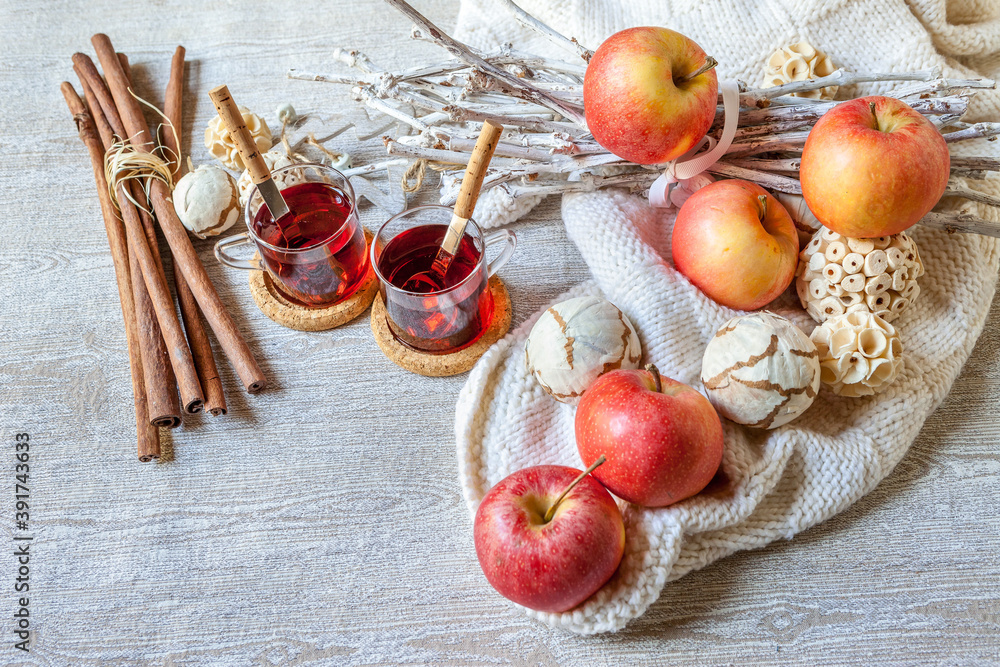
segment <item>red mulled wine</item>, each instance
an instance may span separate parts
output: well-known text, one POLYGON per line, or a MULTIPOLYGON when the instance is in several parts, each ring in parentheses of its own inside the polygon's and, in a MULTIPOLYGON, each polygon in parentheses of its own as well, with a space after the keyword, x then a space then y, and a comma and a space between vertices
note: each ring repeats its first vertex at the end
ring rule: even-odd
POLYGON ((383 284, 381 288, 391 331, 398 340, 418 350, 439 353, 451 352, 471 344, 478 339, 488 326, 492 315, 493 300, 488 290, 485 263, 481 264, 482 250, 468 233, 464 235, 444 277, 432 267, 446 232, 448 225, 430 224, 407 229, 391 239, 382 250, 378 260, 378 271, 393 285, 389 289, 383 284))
POLYGON ((351 197, 336 185, 320 182, 305 182, 283 189, 282 194, 290 210, 289 214, 275 221, 266 206, 260 206, 253 219, 253 233, 273 248, 259 247, 263 262, 277 279, 275 286, 294 302, 313 307, 329 306, 351 295, 360 285, 368 269, 368 260, 363 229, 359 223, 351 197))

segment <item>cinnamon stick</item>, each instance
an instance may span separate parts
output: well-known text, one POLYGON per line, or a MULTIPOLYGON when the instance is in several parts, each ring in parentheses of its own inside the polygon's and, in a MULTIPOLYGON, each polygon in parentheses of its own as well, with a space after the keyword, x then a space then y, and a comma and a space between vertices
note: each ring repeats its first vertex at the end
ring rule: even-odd
MULTIPOLYGON (((120 216, 116 211, 115 215, 126 249, 139 347, 141 355, 144 385, 149 421, 154 427, 175 428, 181 424, 181 409, 179 404, 175 377, 169 360, 169 356, 133 250, 127 243, 127 238, 120 216)), ((96 126, 105 151, 114 143, 114 133, 97 100, 97 95, 81 75, 81 81, 92 120, 96 126)), ((101 182, 107 187, 102 167, 101 182)), ((79 76, 82 70, 75 67, 79 76)))
MULTIPOLYGON (((160 274, 166 284, 166 277, 163 260, 159 250, 159 243, 152 216, 145 208, 137 207, 147 240, 160 274)), ((204 406, 204 389, 201 374, 198 370, 197 354, 190 344, 190 339, 188 345, 194 362, 195 372, 198 376, 199 387, 197 393, 189 395, 183 405, 184 413, 193 414, 201 412, 204 406)), ((132 75, 127 56, 122 53, 116 54, 131 88, 133 85, 132 75)), ((131 181, 130 186, 133 198, 137 201, 144 201, 146 197, 145 192, 137 181, 131 181)), ((174 274, 175 280, 179 272, 175 270, 174 274)), ((185 315, 182 307, 182 317, 185 315)), ((178 302, 181 297, 178 293, 178 302)))
MULTIPOLYGON (((247 390, 252 394, 266 387, 266 380, 236 324, 222 303, 189 238, 174 211, 169 189, 162 181, 154 180, 151 185, 151 197, 158 223, 172 251, 178 267, 183 274, 215 335, 247 390)), ((149 152, 152 147, 152 142, 137 102, 129 93, 127 81, 109 38, 101 33, 91 38, 109 85, 111 93, 126 130, 137 148, 149 152)))
MULTIPOLYGON (((180 392, 182 405, 203 404, 204 398, 195 368, 193 358, 183 333, 161 265, 157 263, 151 248, 155 243, 150 243, 137 208, 128 198, 129 186, 125 183, 119 182, 117 186, 118 197, 122 219, 125 225, 128 242, 134 253, 156 315, 180 392)), ((96 69, 83 67, 86 81, 103 108, 106 96, 99 92, 105 85, 99 76, 95 78, 96 69)), ((127 80, 117 55, 112 50, 113 67, 128 91, 127 80)), ((103 109, 112 128, 123 123, 116 109, 103 109)), ((84 54, 74 54, 74 63, 82 63, 90 59, 84 54)), ((131 136, 135 134, 135 129, 125 124, 125 128, 131 136)), ((145 121, 139 111, 140 125, 145 131, 145 121)))
MULTIPOLYGON (((227 407, 220 377, 209 339, 195 298, 182 273, 174 270, 174 282, 183 321, 205 398, 205 410, 214 416, 227 414, 227 407)), ((172 59, 170 75, 165 95, 164 112, 171 125, 163 129, 163 143, 174 160, 173 169, 175 181, 183 175, 184 169, 181 150, 184 66, 185 62, 185 50, 183 46, 178 46, 172 59)))
POLYGON ((115 272, 124 323, 134 399, 138 456, 140 461, 147 462, 160 456, 159 430, 150 424, 143 378, 143 370, 136 325, 135 310, 128 267, 127 246, 122 225, 110 200, 104 174, 104 151, 96 134, 94 121, 70 83, 64 81, 60 88, 77 125, 79 134, 88 151, 96 184, 115 272))
POLYGON ((164 107, 164 113, 172 127, 165 127, 163 131, 163 143, 172 154, 174 160, 173 171, 175 179, 180 178, 184 171, 181 151, 182 121, 185 57, 186 52, 184 46, 178 46, 172 58, 170 74, 165 94, 164 107))

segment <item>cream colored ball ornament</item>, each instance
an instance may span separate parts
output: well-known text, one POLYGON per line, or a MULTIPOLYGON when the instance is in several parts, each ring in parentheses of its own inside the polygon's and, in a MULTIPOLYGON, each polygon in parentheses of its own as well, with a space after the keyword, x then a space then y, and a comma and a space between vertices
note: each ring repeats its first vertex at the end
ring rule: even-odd
POLYGON ((708 345, 704 354, 701 378, 710 400, 720 414, 734 422, 756 428, 772 429, 788 423, 803 413, 813 403, 820 385, 820 366, 816 347, 805 333, 787 319, 767 311, 730 319, 715 335, 708 345))
POLYGON ((526 342, 527 367, 545 391, 560 402, 576 404, 586 389, 603 373, 616 369, 637 369, 641 358, 641 344, 633 326, 625 315, 608 300, 594 296, 584 296, 563 301, 546 310, 532 328, 526 342))
POLYGON ((916 245, 906 233, 867 239, 850 238, 824 228, 817 232, 801 252, 797 270, 796 288, 800 301, 812 318, 821 323, 830 318, 852 312, 874 313, 888 322, 895 320, 919 296, 920 290, 916 280, 925 273, 916 245))
POLYGON ((903 368, 902 347, 897 331, 893 326, 875 314, 855 311, 829 319, 812 332, 811 338, 819 351, 822 382, 838 395, 852 397, 871 395, 882 391, 894 381, 903 368))
POLYGON ((231 175, 222 168, 212 165, 202 165, 195 170, 184 175, 177 183, 173 191, 172 198, 175 211, 182 224, 195 236, 202 239, 217 235, 230 228, 239 218, 241 209, 236 184, 231 175))
MULTIPOLYGON (((275 149, 261 155, 269 171, 273 172, 296 163, 283 150, 275 149)), ((238 179, 239 201, 242 206, 246 206, 254 186, 252 179, 248 170, 244 170, 238 179)), ((278 175, 274 175, 273 179, 280 189, 285 189, 302 181, 303 177, 299 170, 291 170, 278 175)))

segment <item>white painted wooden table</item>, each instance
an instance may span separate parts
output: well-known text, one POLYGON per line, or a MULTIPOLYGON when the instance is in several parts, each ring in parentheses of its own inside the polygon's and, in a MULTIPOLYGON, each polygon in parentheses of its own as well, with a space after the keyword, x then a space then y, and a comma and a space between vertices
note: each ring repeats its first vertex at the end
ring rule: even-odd
MULTIPOLYGON (((452 432, 453 403, 464 380, 414 377, 388 363, 374 344, 365 318, 334 332, 307 334, 281 329, 255 309, 243 274, 217 265, 209 241, 196 244, 211 275, 271 378, 273 389, 253 398, 241 392, 227 364, 221 363, 231 413, 221 418, 194 417, 162 439, 170 460, 144 465, 136 461, 128 368, 114 278, 86 154, 57 88, 61 80, 74 80, 69 57, 102 30, 131 58, 141 91, 160 104, 174 45, 185 44, 190 62, 184 122, 195 163, 208 161, 199 136, 213 112, 206 91, 225 82, 242 103, 272 119, 279 103, 290 101, 303 113, 349 108, 343 88, 285 79, 288 67, 329 68, 334 46, 355 46, 388 67, 435 55, 436 47, 408 40, 409 25, 377 0, 280 2, 20 3, 0 3, 0 209, 0 278, 2 282, 0 381, 0 526, 0 663, 33 665, 378 665, 775 664, 1000 664, 1000 462, 997 451, 1000 392, 1000 304, 950 398, 929 421, 907 457, 881 486, 849 511, 787 542, 734 556, 672 584, 645 617, 615 636, 581 638, 550 630, 525 618, 489 588, 475 560, 469 517, 460 496, 452 432), (15 650, 14 481, 14 434, 31 433, 30 522, 30 654, 15 650)), ((522 244, 503 274, 513 297, 516 325, 542 304, 586 277, 586 267, 560 227, 558 201, 553 198, 515 227, 522 244)), ((457 0, 420 0, 420 9, 443 26, 453 25, 457 0)), ((380 141, 340 144, 365 159, 379 155, 380 141)), ((368 208, 366 224, 378 224, 380 213, 368 208)))

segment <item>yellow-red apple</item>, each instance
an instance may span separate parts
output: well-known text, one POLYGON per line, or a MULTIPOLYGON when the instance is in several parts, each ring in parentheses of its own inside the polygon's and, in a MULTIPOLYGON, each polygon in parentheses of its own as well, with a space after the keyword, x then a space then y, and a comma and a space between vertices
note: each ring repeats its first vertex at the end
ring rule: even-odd
POLYGON ((809 208, 824 226, 845 236, 869 238, 897 234, 912 226, 935 206, 944 192, 950 175, 950 158, 947 144, 938 129, 919 113, 900 100, 877 95, 843 102, 824 114, 809 134, 802 154, 800 173, 803 195, 809 208))
POLYGON ((563 466, 546 465, 522 469, 503 479, 487 493, 477 511, 474 523, 474 541, 479 562, 488 581, 503 596, 519 604, 539 611, 562 612, 576 607, 606 583, 616 571, 624 551, 625 536, 623 518, 613 498, 603 486, 590 475, 584 475, 559 502, 560 497, 582 472, 563 466))
POLYGON ((592 474, 614 494, 627 501, 648 507, 661 507, 689 498, 705 488, 718 470, 723 454, 723 430, 718 414, 708 399, 688 385, 661 376, 653 365, 643 370, 615 370, 603 375, 585 392, 577 410, 575 428, 578 450, 585 465, 594 462, 603 454, 607 461, 592 474))
POLYGON ((596 141, 615 155, 640 164, 655 164, 673 160, 689 150, 706 134, 714 119, 718 100, 718 80, 713 68, 716 63, 694 41, 675 31, 659 27, 634 27, 615 33, 600 45, 589 62, 584 79, 584 102, 587 124, 596 141))
POLYGON ((703 292, 718 303, 738 310, 754 310, 762 307, 780 295, 793 280, 797 264, 799 243, 795 226, 786 210, 777 199, 756 184, 740 180, 722 180, 700 189, 686 201, 677 214, 672 234, 672 254, 675 267, 703 292))

